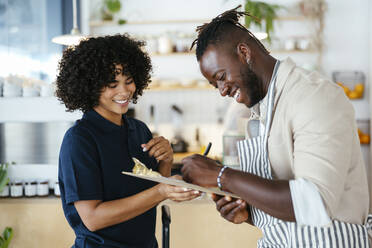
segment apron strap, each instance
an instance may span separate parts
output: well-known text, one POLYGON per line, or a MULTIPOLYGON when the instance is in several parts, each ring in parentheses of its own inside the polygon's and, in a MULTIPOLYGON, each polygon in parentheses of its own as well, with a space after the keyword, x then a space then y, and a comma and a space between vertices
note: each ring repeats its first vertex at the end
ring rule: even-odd
POLYGON ((266 121, 264 137, 265 145, 266 146, 267 139, 269 131, 271 126, 272 114, 274 103, 275 97, 275 87, 276 83, 277 71, 279 67, 280 62, 281 61, 277 60, 274 67, 273 74, 268 91, 268 101, 266 115, 266 121))
POLYGON ((372 230, 372 214, 369 214, 366 219, 365 224, 365 225, 367 229, 367 230, 371 232, 372 230))
POLYGON ((372 214, 368 214, 368 215, 365 222, 365 226, 370 233, 372 233, 372 214))
POLYGON ((372 214, 369 214, 366 219, 365 224, 365 226, 367 230, 369 242, 369 244, 372 248, 372 214))

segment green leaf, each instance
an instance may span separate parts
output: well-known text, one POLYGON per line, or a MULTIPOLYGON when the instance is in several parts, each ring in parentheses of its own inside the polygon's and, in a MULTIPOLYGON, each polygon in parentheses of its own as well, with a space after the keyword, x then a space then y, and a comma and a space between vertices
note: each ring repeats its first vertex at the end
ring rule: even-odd
POLYGON ((259 19, 259 21, 253 18, 245 16, 245 24, 248 29, 252 23, 253 22, 261 31, 263 28, 268 35, 268 39, 270 43, 271 39, 271 36, 274 31, 274 25, 273 23, 276 17, 277 17, 276 12, 278 9, 283 8, 282 6, 275 4, 270 4, 260 1, 258 1, 246 0, 245 5, 245 11, 249 12, 252 15, 259 19), (265 23, 265 27, 263 27, 262 21, 264 20, 265 23))
POLYGON ((13 235, 13 231, 11 227, 6 227, 4 231, 3 232, 3 236, 5 240, 7 240, 11 239, 13 235))
POLYGON ((0 193, 2 189, 7 182, 7 177, 8 163, 4 163, 6 164, 1 164, 0 169, 0 193))
POLYGON ((12 228, 8 227, 6 227, 3 233, 3 238, 4 236, 5 241, 3 245, 4 248, 7 248, 9 245, 13 237, 13 232, 12 228))
POLYGON ((121 8, 121 4, 120 0, 105 0, 105 3, 107 8, 111 13, 115 13, 119 12, 121 8))
POLYGON ((1 173, 0 178, 0 191, 1 193, 3 189, 9 181, 9 179, 7 175, 8 175, 7 171, 3 171, 3 173, 1 173))
POLYGON ((119 19, 118 22, 119 25, 122 25, 126 23, 127 21, 124 19, 119 19))
POLYGON ((2 192, 6 184, 9 183, 9 178, 5 178, 7 179, 5 180, 4 181, 0 183, 0 194, 2 192))

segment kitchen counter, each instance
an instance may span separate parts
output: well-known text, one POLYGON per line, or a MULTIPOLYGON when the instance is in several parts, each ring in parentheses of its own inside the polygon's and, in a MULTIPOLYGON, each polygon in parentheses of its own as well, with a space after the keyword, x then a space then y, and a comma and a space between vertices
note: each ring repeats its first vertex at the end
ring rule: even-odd
MULTIPOLYGON (((170 247, 182 248, 191 247, 197 248, 214 247, 255 247, 257 240, 261 235, 260 230, 247 224, 236 225, 228 222, 218 215, 214 202, 205 195, 204 196, 189 202, 177 203, 169 200, 165 201, 158 206, 156 233, 160 248, 162 231, 160 205, 165 204, 170 207, 171 216, 170 237, 170 247)), ((10 247, 17 248, 30 247, 49 248, 52 243, 55 248, 60 248, 70 247, 73 243, 75 235, 65 219, 59 197, 51 196, 46 197, 24 198, 0 198, 0 232, 7 226, 13 227, 14 232, 14 236, 10 247)))

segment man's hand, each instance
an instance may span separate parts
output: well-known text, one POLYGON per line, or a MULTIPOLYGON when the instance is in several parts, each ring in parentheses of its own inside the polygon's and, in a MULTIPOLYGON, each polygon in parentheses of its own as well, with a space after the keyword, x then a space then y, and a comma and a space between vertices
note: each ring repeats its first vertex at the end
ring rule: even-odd
POLYGON ((247 204, 244 200, 240 199, 234 199, 234 201, 231 197, 227 196, 224 197, 213 194, 212 193, 212 198, 214 202, 215 200, 217 210, 219 211, 222 217, 231 222, 236 224, 240 224, 247 221, 249 218, 249 213, 247 209, 247 204))
POLYGON ((217 178, 219 171, 221 167, 213 160, 204 156, 198 154, 194 154, 183 159, 182 162, 183 165, 181 170, 183 179, 187 182, 207 187, 213 187, 217 186, 217 178))
POLYGON ((141 145, 144 151, 148 151, 149 156, 153 156, 158 162, 163 161, 170 164, 173 163, 173 151, 171 147, 170 143, 168 140, 161 136, 152 139, 147 143, 141 145))

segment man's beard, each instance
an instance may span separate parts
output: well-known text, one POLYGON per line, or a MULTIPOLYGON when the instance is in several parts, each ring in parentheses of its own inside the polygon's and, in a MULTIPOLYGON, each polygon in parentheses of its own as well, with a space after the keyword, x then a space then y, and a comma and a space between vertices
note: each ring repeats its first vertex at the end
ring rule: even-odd
POLYGON ((247 105, 247 107, 251 108, 265 97, 263 90, 263 84, 261 79, 257 77, 257 76, 250 68, 246 67, 241 70, 240 69, 240 74, 243 81, 244 87, 244 89, 243 89, 246 93, 249 99, 249 104, 245 104, 247 105))

